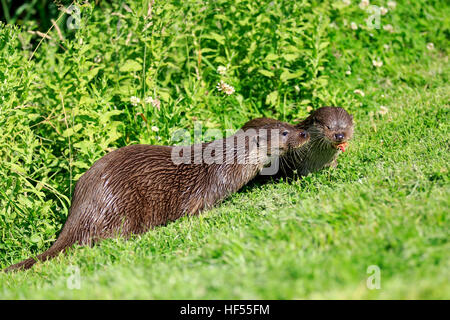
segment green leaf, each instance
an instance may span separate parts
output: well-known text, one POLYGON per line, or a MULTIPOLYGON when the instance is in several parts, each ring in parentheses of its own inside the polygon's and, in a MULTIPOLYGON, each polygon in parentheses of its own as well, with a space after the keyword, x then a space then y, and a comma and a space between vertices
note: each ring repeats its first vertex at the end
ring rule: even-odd
POLYGON ((322 42, 321 44, 320 42, 319 49, 320 50, 321 50, 325 48, 329 45, 329 42, 322 42))
POLYGON ((266 104, 275 105, 276 105, 278 97, 278 91, 276 90, 272 92, 268 95, 267 94, 266 100, 266 104))
POLYGON ((215 40, 220 44, 224 45, 225 43, 225 36, 218 34, 213 32, 213 33, 208 34, 203 36, 203 38, 206 38, 215 40))
POLYGON ((168 102, 170 98, 170 93, 169 93, 165 91, 160 90, 158 93, 160 98, 161 98, 162 101, 168 102))
POLYGON ((93 104, 95 103, 95 99, 92 98, 88 96, 82 96, 80 99, 80 105, 88 104, 87 105, 93 104))
POLYGON ((36 243, 40 242, 41 238, 40 238, 39 234, 35 234, 30 237, 30 240, 32 243, 36 243))
POLYGON ((28 174, 27 173, 26 169, 25 169, 22 167, 16 164, 17 163, 10 162, 9 164, 11 168, 11 170, 24 174, 28 174))
POLYGON ((258 69, 258 72, 267 77, 274 77, 274 73, 270 71, 263 69, 258 69))
POLYGON ((73 127, 70 127, 63 132, 62 135, 64 137, 72 136, 73 134, 77 132, 84 127, 83 126, 82 124, 77 124, 73 127))
POLYGON ((265 59, 269 61, 273 61, 279 59, 279 56, 277 54, 269 53, 266 57, 265 59))
POLYGON ((285 54, 281 56, 285 59, 285 60, 290 62, 296 60, 299 56, 298 54, 292 53, 290 54, 285 54))
POLYGON ((100 125, 101 124, 106 124, 112 116, 121 114, 124 112, 121 110, 113 110, 99 114, 100 125))
POLYGON ((132 72, 139 71, 142 69, 142 65, 139 63, 133 60, 128 60, 118 69, 122 72, 132 72))
POLYGON ((300 76, 304 74, 304 71, 302 70, 297 71, 293 73, 290 73, 288 69, 284 70, 280 77, 280 80, 284 82, 286 82, 291 79, 299 78, 300 76))
POLYGON ((98 73, 98 72, 101 68, 99 67, 95 67, 97 68, 93 68, 86 73, 86 75, 89 81, 93 79, 98 73))

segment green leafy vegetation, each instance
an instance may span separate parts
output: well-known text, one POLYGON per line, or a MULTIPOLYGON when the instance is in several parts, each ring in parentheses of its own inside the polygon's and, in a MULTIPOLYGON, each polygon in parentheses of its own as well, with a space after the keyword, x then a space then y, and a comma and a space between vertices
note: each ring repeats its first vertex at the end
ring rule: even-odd
POLYGON ((71 194, 78 178, 98 159, 110 150, 134 143, 173 145, 172 134, 179 128, 194 130, 194 121, 201 121, 203 129, 237 129, 252 117, 267 116, 294 123, 319 106, 340 105, 353 114, 356 121, 355 136, 336 169, 324 170, 293 182, 252 183, 213 209, 197 217, 186 217, 128 241, 111 238, 92 248, 78 248, 47 263, 38 263, 30 271, 0 275, 0 298, 195 298, 295 299, 302 298, 450 298, 449 193, 449 67, 448 58, 450 7, 446 1, 371 1, 371 5, 388 8, 380 17, 380 29, 369 28, 366 19, 372 15, 358 1, 165 1, 91 2, 76 3, 81 19, 58 11, 53 17, 57 24, 48 33, 45 24, 24 19, 22 26, 0 25, 0 264, 2 268, 46 250, 56 238, 68 214, 71 194), (381 289, 370 290, 366 285, 369 265, 380 267, 381 289), (69 266, 80 268, 81 289, 68 289, 69 266))

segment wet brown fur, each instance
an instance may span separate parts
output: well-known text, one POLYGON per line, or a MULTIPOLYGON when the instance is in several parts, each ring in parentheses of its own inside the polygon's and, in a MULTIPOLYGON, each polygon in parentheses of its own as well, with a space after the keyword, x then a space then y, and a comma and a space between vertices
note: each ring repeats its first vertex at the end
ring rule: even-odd
MULTIPOLYGON (((246 159, 256 155, 256 163, 237 163, 239 147, 232 150, 233 160, 220 163, 201 164, 192 163, 196 156, 192 153, 191 163, 173 164, 171 156, 174 147, 165 146, 133 145, 121 148, 111 152, 100 159, 80 178, 76 185, 68 218, 55 243, 45 252, 35 257, 24 260, 5 269, 7 271, 30 268, 36 261, 50 259, 73 244, 90 245, 102 239, 118 236, 128 237, 132 234, 141 234, 156 226, 162 225, 186 215, 194 215, 212 206, 243 186, 254 177, 268 162, 268 157, 254 152, 263 144, 270 149, 270 140, 252 135, 244 145, 245 151, 240 155, 246 159), (250 139, 256 140, 256 149, 251 146, 250 139)), ((260 129, 278 129, 280 144, 275 153, 283 154, 304 144, 308 139, 308 135, 302 130, 285 123, 276 121, 253 128, 260 129), (289 131, 288 135, 282 139, 282 131, 289 131)), ((227 141, 238 139, 240 132, 229 138, 199 145, 187 147, 193 149, 199 146, 204 152, 213 142, 217 146, 222 144, 225 151, 227 141)))

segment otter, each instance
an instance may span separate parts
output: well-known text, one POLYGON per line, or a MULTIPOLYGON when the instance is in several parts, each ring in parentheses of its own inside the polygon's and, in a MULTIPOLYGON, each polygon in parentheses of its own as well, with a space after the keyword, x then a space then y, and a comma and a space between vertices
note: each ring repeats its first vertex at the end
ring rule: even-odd
POLYGON ((5 271, 31 268, 38 261, 44 261, 54 257, 74 244, 91 245, 102 239, 120 236, 127 238, 133 234, 142 234, 154 227, 162 225, 186 215, 195 215, 219 202, 245 185, 275 158, 299 148, 309 140, 309 134, 304 130, 279 121, 274 121, 244 132, 240 130, 228 138, 183 147, 147 145, 131 145, 112 151, 95 162, 89 170, 82 175, 76 184, 67 220, 55 243, 43 253, 8 267, 5 271))
MULTIPOLYGON (((310 139, 308 143, 295 150, 291 150, 280 158, 280 164, 282 173, 276 177, 291 177, 295 174, 301 177, 317 171, 327 167, 336 167, 339 154, 345 151, 349 140, 353 137, 354 126, 353 121, 353 116, 349 114, 346 110, 340 107, 321 107, 311 112, 307 118, 296 125, 295 128, 306 130, 310 135, 310 139)), ((269 125, 278 121, 271 118, 256 118, 243 125, 242 130, 254 129, 264 125, 269 125)))

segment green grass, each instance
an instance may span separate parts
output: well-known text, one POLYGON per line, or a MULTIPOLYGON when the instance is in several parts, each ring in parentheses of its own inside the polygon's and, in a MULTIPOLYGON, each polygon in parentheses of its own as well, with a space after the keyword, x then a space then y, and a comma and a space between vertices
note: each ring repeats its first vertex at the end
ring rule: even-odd
POLYGON ((412 90, 405 86, 386 93, 391 108, 388 114, 373 120, 357 115, 357 133, 348 153, 343 154, 338 169, 321 172, 290 184, 284 182, 249 186, 218 207, 198 217, 184 218, 131 241, 109 240, 93 248, 81 248, 68 255, 47 263, 39 263, 32 270, 15 274, 0 275, 2 298, 116 298, 163 299, 192 298, 285 299, 308 298, 438 298, 450 298, 449 246, 448 121, 448 111, 441 108, 448 100, 449 85, 442 84, 441 88, 412 90), (381 268, 381 290, 366 289, 367 268, 371 264, 381 268), (67 289, 68 265, 80 267, 81 290, 67 289))
MULTIPOLYGON (((4 267, 48 248, 65 219, 71 191, 78 176, 109 149, 137 142, 169 144, 173 126, 192 128, 193 119, 202 120, 206 127, 237 128, 249 118, 265 115, 291 121, 306 116, 306 108, 337 103, 353 113, 356 124, 355 135, 347 151, 340 156, 338 168, 324 170, 293 182, 252 183, 213 209, 197 217, 186 217, 128 241, 119 239, 107 240, 92 248, 77 248, 48 262, 36 264, 31 270, 0 275, 0 299, 226 299, 450 299, 449 190, 449 101, 450 96, 448 52, 448 13, 440 2, 398 1, 397 8, 384 17, 395 29, 394 33, 359 28, 355 31, 343 26, 343 20, 362 22, 364 17, 357 5, 339 8, 323 2, 300 8, 305 14, 299 23, 303 31, 292 25, 289 12, 262 6, 261 10, 245 7, 246 1, 238 1, 235 9, 225 0, 220 8, 213 5, 200 13, 199 23, 187 23, 167 50, 162 46, 170 38, 139 38, 136 43, 125 47, 128 31, 141 30, 146 23, 139 14, 129 18, 118 43, 101 40, 107 33, 114 17, 94 8, 84 17, 91 22, 74 34, 67 34, 66 51, 45 41, 31 63, 23 63, 29 53, 16 37, 28 37, 27 33, 3 27, 0 40, 0 71, 5 80, 0 92, 4 100, 0 115, 0 233, 0 266, 4 267), (102 65, 94 76, 85 74, 94 67, 91 61, 99 52, 122 65, 131 58, 143 64, 144 46, 149 54, 143 70, 154 72, 154 58, 170 63, 144 85, 141 71, 121 71, 109 62, 102 65), (213 33, 219 18, 225 26, 226 40, 203 40, 202 80, 196 79, 196 32, 213 33), (236 94, 225 98, 216 92, 206 95, 204 90, 212 90, 219 79, 214 69, 228 61, 232 72, 228 81, 236 87, 236 94), (156 93, 162 100, 160 113, 144 104, 134 107, 128 102, 131 95, 146 97, 146 89, 156 93), (381 272, 381 289, 367 289, 367 267, 377 265, 381 272), (69 289, 70 266, 80 268, 81 289, 69 289), (293 61, 284 57, 290 49, 285 42, 293 38, 302 49, 293 61), (244 31, 257 47, 253 52, 238 42, 239 36, 244 31), (280 36, 272 38, 273 31, 263 18, 277 19, 280 36), (319 13, 339 26, 320 30, 319 13), (246 23, 226 25, 226 18, 239 16, 250 19, 246 23), (291 73, 305 71, 298 79, 283 80, 286 68, 291 73), (264 59, 271 50, 279 56, 273 63, 264 59), (371 62, 379 56, 384 65, 376 69, 371 62), (267 77, 251 68, 272 71, 274 76, 267 77), (221 10, 222 17, 212 19, 211 10, 221 10), (138 111, 145 115, 147 123, 134 116, 138 111), (354 95, 354 89, 363 89, 365 96, 354 95), (157 125, 159 138, 149 129, 157 125), (85 48, 79 48, 79 37, 83 38, 85 48), (428 42, 434 43, 434 51, 426 48, 428 42), (351 75, 344 74, 351 67, 351 75)), ((163 10, 183 11, 188 19, 199 8, 175 4, 155 12, 155 22, 178 21, 163 10)), ((130 1, 130 7, 136 12, 138 4, 130 1)))

